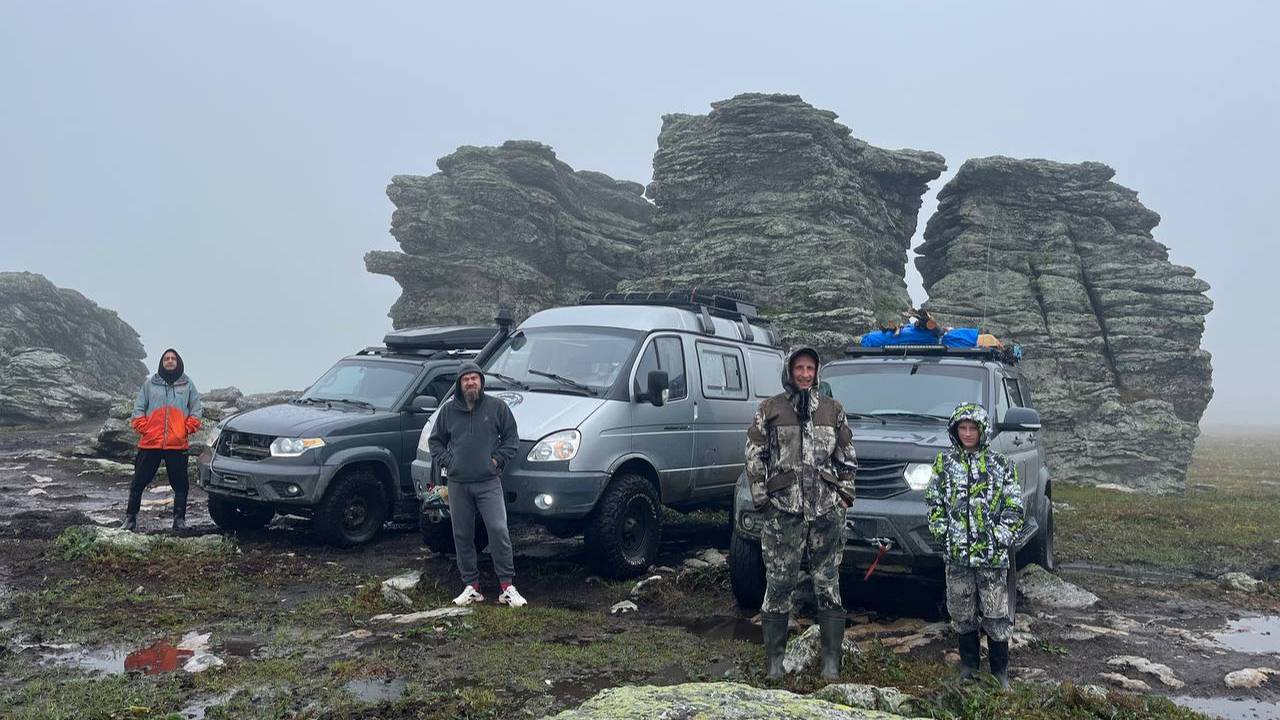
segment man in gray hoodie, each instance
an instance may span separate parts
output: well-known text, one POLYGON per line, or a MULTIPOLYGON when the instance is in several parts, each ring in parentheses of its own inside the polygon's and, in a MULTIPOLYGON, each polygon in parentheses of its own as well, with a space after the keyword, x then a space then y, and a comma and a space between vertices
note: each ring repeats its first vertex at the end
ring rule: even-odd
POLYGON ((448 499, 458 565, 465 587, 454 603, 460 606, 482 601, 474 533, 475 515, 479 513, 488 533, 490 551, 501 588, 498 602, 515 608, 527 604, 513 584, 514 565, 501 478, 504 469, 518 450, 517 426, 513 414, 505 402, 486 396, 484 374, 477 364, 468 362, 461 365, 453 397, 437 410, 428 443, 433 462, 438 463, 448 481, 448 499))

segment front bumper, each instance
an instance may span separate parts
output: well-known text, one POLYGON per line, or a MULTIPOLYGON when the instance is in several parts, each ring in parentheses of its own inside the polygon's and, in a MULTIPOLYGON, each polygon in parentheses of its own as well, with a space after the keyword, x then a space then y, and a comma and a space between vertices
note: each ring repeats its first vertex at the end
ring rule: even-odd
MULTIPOLYGON (((525 460, 534 443, 522 441, 516 456, 504 471, 502 482, 508 513, 534 520, 577 520, 589 515, 610 479, 608 473, 569 470, 570 462, 530 462, 525 460), (553 500, 548 508, 539 508, 534 501, 540 495, 548 495, 553 500)), ((420 452, 411 467, 415 491, 420 502, 426 498, 428 488, 438 481, 434 476, 435 469, 429 455, 420 452)), ((447 513, 447 509, 423 507, 424 511, 447 513)))
POLYGON ((276 459, 253 461, 218 455, 213 455, 207 459, 203 455, 198 463, 197 483, 209 494, 226 498, 281 506, 302 507, 316 505, 321 497, 328 468, 309 459, 288 459, 294 462, 281 462, 276 459))
MULTIPOLYGON (((924 510, 923 491, 914 491, 883 499, 858 499, 850 510, 846 511, 845 528, 845 546, 841 567, 848 572, 855 569, 866 570, 879 554, 879 547, 886 540, 889 546, 877 566, 877 571, 893 574, 925 574, 940 573, 943 566, 941 547, 930 535, 924 510)), ((763 524, 763 513, 740 501, 735 506, 735 531, 758 542, 763 524)))

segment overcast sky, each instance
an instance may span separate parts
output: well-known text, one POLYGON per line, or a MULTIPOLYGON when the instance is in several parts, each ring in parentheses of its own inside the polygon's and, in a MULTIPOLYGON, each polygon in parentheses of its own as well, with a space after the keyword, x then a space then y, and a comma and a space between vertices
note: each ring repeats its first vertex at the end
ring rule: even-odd
MULTIPOLYGON (((338 356, 381 339, 399 286, 363 270, 362 255, 370 249, 394 249, 385 187, 392 174, 435 172, 434 160, 462 144, 489 145, 515 138, 545 141, 571 166, 647 183, 662 113, 706 113, 709 102, 747 91, 789 92, 837 113, 857 136, 882 147, 931 149, 946 157, 950 170, 930 189, 919 227, 934 209, 933 195, 966 158, 996 154, 1106 163, 1163 218, 1155 237, 1214 287, 1204 346, 1213 352, 1216 396, 1205 417, 1211 423, 1280 424, 1280 383, 1276 379, 1280 326, 1272 296, 1280 255, 1274 230, 1280 157, 1279 4, 1266 2, 1168 3, 1075 2, 1050 11, 1043 3, 917 2, 783 4, 736 2, 448 3, 190 2, 0 2, 0 270, 33 270, 114 310, 141 333, 152 366, 165 346, 177 346, 199 387, 235 384, 247 391, 306 386, 338 356)), ((915 300, 924 299, 913 267, 908 274, 915 300)))

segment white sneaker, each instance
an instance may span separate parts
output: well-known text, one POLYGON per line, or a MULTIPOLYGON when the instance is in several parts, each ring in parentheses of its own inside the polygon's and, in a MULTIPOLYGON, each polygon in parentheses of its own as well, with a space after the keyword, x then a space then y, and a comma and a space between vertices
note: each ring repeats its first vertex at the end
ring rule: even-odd
POLYGON ((483 595, 470 585, 466 585, 462 593, 453 599, 453 604, 460 606, 465 606, 484 601, 483 595))
POLYGON ((503 591, 498 598, 498 603, 507 605, 510 607, 521 607, 527 604, 526 600, 517 590, 514 585, 510 585, 503 591))

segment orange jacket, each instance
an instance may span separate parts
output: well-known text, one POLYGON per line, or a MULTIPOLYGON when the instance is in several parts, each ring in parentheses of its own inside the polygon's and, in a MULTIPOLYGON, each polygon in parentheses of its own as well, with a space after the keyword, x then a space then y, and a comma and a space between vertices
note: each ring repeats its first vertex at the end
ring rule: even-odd
POLYGON ((188 436, 200 428, 201 401, 199 393, 195 386, 185 374, 170 386, 157 373, 142 385, 134 405, 131 423, 140 436, 138 447, 144 449, 185 450, 189 448, 188 436))

